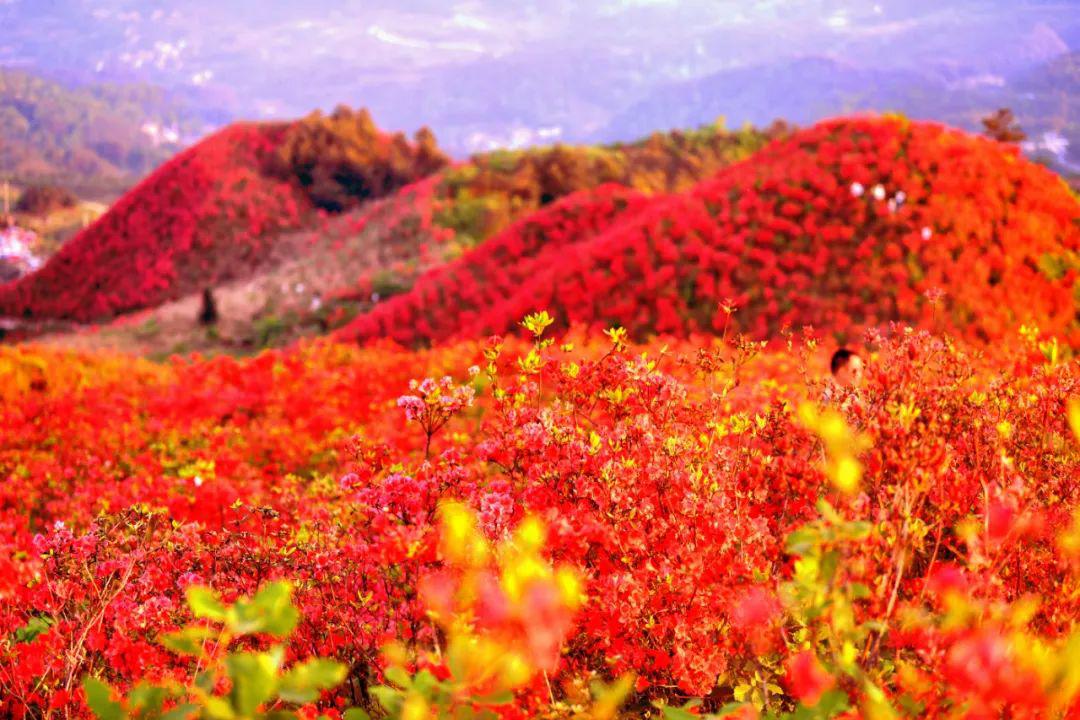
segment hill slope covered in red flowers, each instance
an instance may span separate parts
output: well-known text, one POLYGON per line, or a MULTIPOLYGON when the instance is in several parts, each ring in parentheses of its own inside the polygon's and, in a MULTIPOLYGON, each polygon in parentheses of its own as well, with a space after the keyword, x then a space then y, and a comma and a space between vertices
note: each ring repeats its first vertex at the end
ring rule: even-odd
POLYGON ((639 334, 720 330, 729 319, 720 306, 731 302, 735 327, 765 339, 785 325, 815 324, 840 336, 893 319, 925 324, 952 323, 973 338, 995 339, 1027 322, 1077 341, 1075 286, 1080 268, 1080 204, 1056 175, 1021 158, 1014 148, 932 124, 885 117, 829 121, 775 142, 748 159, 724 169, 687 193, 635 199, 615 192, 583 192, 504 231, 468 255, 421 278, 412 292, 390 299, 343 330, 342 337, 364 340, 384 336, 412 343, 505 332, 528 312, 550 309, 558 322, 624 326, 639 334), (530 236, 546 223, 554 223, 552 249, 540 252, 530 236), (634 205, 632 214, 610 212, 612 202, 634 205))
POLYGON ((318 112, 292 123, 241 123, 228 127, 181 153, 124 196, 104 216, 65 245, 40 271, 0 289, 0 315, 97 321, 164 302, 236 278, 243 278, 303 249, 291 244, 283 231, 319 225, 315 210, 333 202, 338 212, 386 196, 440 169, 446 162, 429 131, 420 130, 412 143, 402 133, 382 133, 365 110, 354 112, 343 106, 327 117, 318 112))
POLYGON ((274 231, 296 227, 311 208, 303 194, 288 181, 270 176, 261 168, 288 128, 285 124, 233 125, 182 152, 121 198, 102 218, 70 241, 38 272, 12 285, 0 287, 0 313, 13 316, 58 317, 91 320, 155 304, 237 273, 243 264, 253 262, 267 250, 267 240, 274 231))

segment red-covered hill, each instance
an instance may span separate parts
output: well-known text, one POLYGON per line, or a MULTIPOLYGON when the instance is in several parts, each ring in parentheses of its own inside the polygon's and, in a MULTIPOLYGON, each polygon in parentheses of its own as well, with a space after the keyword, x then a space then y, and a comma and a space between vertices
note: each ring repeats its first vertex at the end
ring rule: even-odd
MULTIPOLYGON (((387 301, 346 328, 344 336, 362 340, 386 335, 404 342, 438 341, 453 336, 506 332, 527 313, 546 308, 563 324, 573 321, 628 327, 638 335, 720 329, 728 320, 720 306, 729 298, 737 305, 732 327, 769 338, 784 325, 811 324, 840 335, 894 318, 915 323, 951 322, 971 336, 993 340, 1027 322, 1077 341, 1075 286, 1080 268, 1080 205, 1057 175, 1020 157, 1014 148, 932 124, 888 117, 838 120, 823 123, 772 144, 748 160, 725 169, 687 194, 638 199, 631 214, 585 212, 579 228, 568 215, 552 238, 554 250, 543 251, 544 236, 523 244, 518 239, 529 218, 452 264, 424 277, 412 292, 387 301)), ((594 208, 596 195, 578 193, 557 207, 594 208)))
POLYGON ((99 220, 67 243, 41 270, 12 285, 0 286, 0 315, 90 320, 153 305, 237 274, 244 263, 256 262, 267 251, 272 232, 297 226, 312 206, 295 184, 267 172, 265 165, 289 128, 287 124, 238 124, 224 129, 177 155, 124 196, 99 220))
POLYGON ((382 133, 367 112, 340 108, 327 117, 318 112, 292 123, 234 124, 181 153, 124 196, 101 219, 67 243, 40 271, 0 289, 0 316, 71 319, 85 321, 106 319, 125 312, 150 307, 225 281, 245 277, 306 250, 284 231, 315 224, 314 208, 337 212, 390 194, 442 168, 447 162, 429 131, 420 130, 412 143, 402 133, 382 133))
POLYGON ((490 311, 518 293, 535 275, 544 275, 567 259, 573 247, 612 225, 633 217, 650 202, 647 195, 621 186, 608 184, 592 190, 583 190, 553 203, 515 223, 458 260, 436 268, 422 276, 408 293, 392 298, 344 329, 341 334, 342 339, 389 337, 407 345, 420 339, 443 341, 472 325, 490 325, 490 311))

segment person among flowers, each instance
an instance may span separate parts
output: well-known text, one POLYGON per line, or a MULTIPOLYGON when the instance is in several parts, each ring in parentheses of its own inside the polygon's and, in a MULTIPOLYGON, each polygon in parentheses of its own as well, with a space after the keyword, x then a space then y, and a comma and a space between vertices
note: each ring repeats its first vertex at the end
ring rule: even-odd
POLYGON ((864 361, 858 353, 846 347, 839 347, 830 358, 830 375, 821 396, 821 404, 827 406, 839 403, 839 409, 846 415, 851 415, 853 410, 864 406, 860 391, 864 368, 864 361))

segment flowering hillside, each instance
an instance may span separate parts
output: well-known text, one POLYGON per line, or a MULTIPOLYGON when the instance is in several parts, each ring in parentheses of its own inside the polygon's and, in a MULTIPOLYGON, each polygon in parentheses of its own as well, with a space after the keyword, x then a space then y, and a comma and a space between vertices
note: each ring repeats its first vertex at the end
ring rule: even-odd
POLYGON ((606 228, 613 222, 624 222, 650 203, 645 195, 618 185, 604 185, 597 189, 580 191, 527 216, 456 261, 435 268, 420 277, 410 292, 385 302, 344 329, 341 334, 343 339, 389 337, 403 344, 415 342, 417 338, 443 341, 471 323, 484 321, 492 310, 539 274, 543 275, 553 265, 566 262, 568 250, 606 228))
POLYGON ((537 315, 525 323, 538 339, 463 343, 427 351, 317 344, 240 361, 224 358, 157 365, 124 357, 17 348, 0 350, 0 713, 16 717, 86 717, 89 702, 101 718, 189 701, 244 715, 306 703, 305 717, 385 709, 394 717, 431 717, 436 708, 517 718, 538 715, 612 717, 617 704, 641 716, 656 702, 681 719, 677 706, 698 697, 698 712, 759 716, 843 717, 1077 717, 1080 712, 1080 515, 1078 509, 1080 406, 1065 402, 1079 390, 1077 368, 1017 337, 986 356, 950 339, 901 328, 869 336, 875 352, 862 390, 841 398, 844 413, 816 407, 823 358, 808 334, 773 352, 736 337, 627 348, 623 333, 570 337, 579 347, 541 340, 549 319, 537 315), (188 686, 198 667, 220 674, 220 685, 188 686), (278 645, 243 636, 270 632, 278 645), (235 638, 243 653, 223 655, 235 638), (306 666, 303 657, 335 658, 306 666))
POLYGON ((303 285, 333 300, 327 313, 351 317, 382 284, 408 290, 419 272, 475 246, 512 223, 572 193, 613 183, 644 192, 681 190, 761 148, 768 139, 783 136, 788 128, 779 123, 761 132, 749 129, 731 133, 715 125, 688 132, 657 133, 637 143, 599 147, 556 147, 479 155, 449 168, 430 131, 421 128, 413 140, 379 130, 367 112, 339 108, 327 117, 318 112, 290 124, 235 125, 177 156, 123 198, 104 218, 73 240, 40 274, 0 289, 0 315, 23 319, 25 333, 49 332, 48 319, 98 322, 189 296, 227 282, 272 275, 282 264, 309 259, 318 264, 313 248, 330 247, 369 254, 368 243, 360 238, 363 228, 383 222, 379 199, 416 217, 429 241, 414 249, 415 223, 393 216, 379 232, 395 259, 393 263, 374 262, 361 271, 347 261, 323 280, 316 275, 303 285))
POLYGON ((101 219, 70 240, 40 271, 14 284, 0 286, 0 315, 97 321, 162 303, 278 264, 299 249, 283 231, 319 226, 321 220, 314 207, 325 208, 334 197, 338 211, 364 200, 380 198, 438 170, 445 162, 430 133, 418 133, 419 142, 412 144, 400 133, 389 135, 378 130, 365 110, 354 114, 343 108, 327 119, 317 114, 293 123, 235 124, 177 155, 117 202, 101 219))
POLYGON ((297 226, 311 207, 301 193, 287 182, 270 177, 260 169, 287 129, 284 124, 233 125, 177 155, 117 202, 101 219, 70 240, 40 271, 15 284, 0 287, 0 314, 92 320, 152 305, 242 272, 245 264, 256 263, 265 252, 272 232, 297 226))
MULTIPOLYGON (((518 258, 491 267, 484 247, 420 279, 414 291, 383 304, 345 330, 345 336, 363 339, 387 335, 406 343, 506 332, 524 313, 552 309, 557 321, 625 326, 638 335, 721 330, 730 320, 719 308, 728 299, 740 307, 732 326, 766 339, 785 326, 816 325, 840 336, 893 319, 935 326, 960 327, 970 338, 999 339, 1027 322, 1080 342, 1076 321, 1080 204, 1056 175, 1021 158, 1014 148, 934 125, 889 117, 830 121, 780 140, 681 195, 654 195, 631 219, 613 218, 607 227, 586 226, 561 231, 555 241, 561 250, 540 263, 525 246, 518 273, 518 258)), ((500 248, 516 248, 523 225, 511 227, 488 242, 500 248)), ((590 202, 588 194, 572 196, 575 204, 590 202)))

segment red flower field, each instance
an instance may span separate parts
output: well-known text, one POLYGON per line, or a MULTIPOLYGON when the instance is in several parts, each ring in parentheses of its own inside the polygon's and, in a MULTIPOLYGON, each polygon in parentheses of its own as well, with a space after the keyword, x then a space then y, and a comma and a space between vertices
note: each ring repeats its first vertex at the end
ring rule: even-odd
MULTIPOLYGON (((885 118, 831 121, 790 135, 684 192, 650 193, 609 182, 548 199, 456 258, 437 265, 334 337, 246 358, 175 357, 167 363, 32 345, 0 346, 0 716, 19 718, 405 718, 1080 718, 1080 371, 1074 358, 1079 203, 1056 177, 1002 145, 929 124, 885 118), (838 338, 858 349, 867 367, 859 385, 833 385, 827 362, 838 338)), ((168 165, 34 277, 0 290, 4 309, 48 301, 42 312, 109 314, 157 301, 198 278, 219 277, 236 264, 198 266, 230 248, 254 262, 276 231, 305 221, 305 196, 290 183, 239 173, 232 195, 206 189, 222 178, 199 169, 209 153, 260 153, 273 146, 274 126, 236 129, 168 165), (161 268, 100 294, 101 277, 121 275, 120 252, 161 268), (169 193, 181 175, 206 202, 174 208, 169 193), (70 296, 41 289, 78 277, 70 296), (155 227, 141 245, 128 227, 155 227), (237 236, 210 232, 222 218, 237 236)), ((452 245, 432 224, 436 175, 366 212, 324 224, 338 233, 381 218, 452 245), (428 204, 414 216, 403 211, 403 196, 428 204)))
MULTIPOLYGON (((547 674, 556 697, 587 704, 589 679, 636 678, 628 709, 702 696, 707 710, 734 703, 750 714, 822 705, 871 717, 942 715, 1039 717, 1080 712, 1076 691, 1080 450, 1065 418, 1080 420, 1075 364, 1050 360, 1021 341, 988 357, 957 342, 898 327, 877 336, 865 386, 843 417, 813 410, 822 359, 807 335, 780 351, 702 338, 626 349, 617 332, 600 342, 571 334, 578 348, 511 341, 470 342, 424 352, 318 344, 247 360, 191 360, 161 366, 113 356, 81 356, 28 348, 4 350, 0 508, 3 531, 0 687, 5 713, 19 717, 79 712, 85 673, 123 690, 145 675, 158 682, 187 677, 189 662, 159 644, 164 634, 190 621, 183 594, 190 586, 209 586, 228 599, 276 579, 291 581, 301 618, 288 657, 332 656, 349 668, 346 682, 317 701, 323 712, 367 703, 388 662, 381 644, 397 640, 407 668, 453 674, 432 654, 447 637, 427 620, 446 555, 437 545, 437 506, 453 498, 474 509, 482 536, 498 542, 525 517, 537 517, 549 528, 543 554, 581 573, 584 603, 563 636, 537 642, 565 643, 547 674), (456 377, 410 385, 410 378, 456 377)), ((516 686, 516 704, 492 708, 515 717, 550 702, 540 674, 516 686)))

